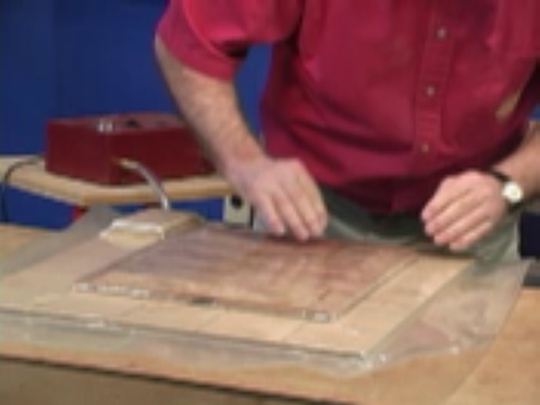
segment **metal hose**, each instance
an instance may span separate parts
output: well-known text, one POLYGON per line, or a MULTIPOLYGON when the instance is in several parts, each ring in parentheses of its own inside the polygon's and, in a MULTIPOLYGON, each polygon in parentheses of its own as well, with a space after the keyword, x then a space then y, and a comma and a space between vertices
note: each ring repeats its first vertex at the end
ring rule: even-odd
POLYGON ((159 199, 160 205, 163 210, 171 210, 171 205, 170 200, 162 186, 160 181, 158 177, 148 168, 139 162, 130 159, 124 158, 118 159, 118 164, 122 167, 128 170, 135 172, 145 179, 155 195, 159 199))

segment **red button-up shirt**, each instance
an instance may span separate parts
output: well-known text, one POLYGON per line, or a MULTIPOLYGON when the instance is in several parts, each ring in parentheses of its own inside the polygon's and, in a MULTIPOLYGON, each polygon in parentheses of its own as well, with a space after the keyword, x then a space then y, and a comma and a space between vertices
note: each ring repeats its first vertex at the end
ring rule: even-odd
POLYGON ((418 211, 434 192, 441 179, 448 174, 471 168, 486 168, 513 151, 522 139, 523 125, 537 99, 540 88, 540 74, 535 70, 540 48, 540 0, 172 0, 158 27, 158 34, 170 52, 186 64, 204 73, 223 79, 231 79, 251 43, 269 42, 274 45, 269 76, 262 100, 262 121, 265 143, 272 156, 299 156, 318 181, 334 188, 366 207, 381 212, 418 211))

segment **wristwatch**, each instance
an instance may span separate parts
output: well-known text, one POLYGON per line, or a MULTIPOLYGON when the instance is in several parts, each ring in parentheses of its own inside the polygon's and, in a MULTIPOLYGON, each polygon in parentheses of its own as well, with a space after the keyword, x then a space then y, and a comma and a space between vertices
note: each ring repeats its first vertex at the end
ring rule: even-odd
POLYGON ((522 187, 508 175, 494 168, 490 168, 487 172, 489 174, 501 183, 502 188, 501 190, 502 196, 507 203, 510 209, 520 206, 523 201, 524 197, 524 193, 522 187))

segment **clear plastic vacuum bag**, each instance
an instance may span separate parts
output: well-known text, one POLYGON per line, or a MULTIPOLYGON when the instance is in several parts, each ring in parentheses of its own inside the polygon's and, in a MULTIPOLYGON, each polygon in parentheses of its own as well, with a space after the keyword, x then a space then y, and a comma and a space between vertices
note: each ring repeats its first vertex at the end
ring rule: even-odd
POLYGON ((28 247, 2 259, 0 286, 0 351, 5 355, 68 363, 169 378, 189 378, 233 387, 237 379, 261 388, 270 372, 278 387, 287 374, 299 382, 290 389, 302 395, 303 379, 322 382, 309 390, 318 398, 333 395, 345 399, 359 395, 380 404, 400 399, 402 404, 427 404, 451 394, 476 365, 510 313, 529 263, 523 261, 486 268, 469 259, 458 259, 400 248, 323 240, 302 250, 285 241, 266 241, 265 236, 217 224, 209 224, 190 214, 152 210, 117 219, 97 230, 95 224, 81 231, 81 224, 57 235, 57 243, 37 244, 33 254, 28 247), (418 379, 430 374, 437 389, 427 392, 418 379), (385 391, 388 384, 402 388, 385 391), (303 277, 310 270, 317 276, 303 277), (61 241, 73 240, 60 248, 61 241))

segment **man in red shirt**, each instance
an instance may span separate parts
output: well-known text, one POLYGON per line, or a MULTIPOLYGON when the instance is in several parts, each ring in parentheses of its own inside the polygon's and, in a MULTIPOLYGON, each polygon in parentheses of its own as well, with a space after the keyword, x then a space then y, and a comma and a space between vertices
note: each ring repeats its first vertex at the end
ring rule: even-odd
MULTIPOLYGON (((457 251, 468 249, 495 233, 504 224, 509 208, 536 194, 540 188, 540 135, 525 124, 540 92, 540 71, 537 67, 540 48, 540 1, 526 0, 171 0, 157 28, 156 51, 164 76, 181 111, 226 178, 254 206, 270 232, 278 235, 289 232, 301 241, 320 235, 332 223, 339 228, 371 226, 379 233, 395 232, 398 223, 417 221, 418 233, 439 245, 457 251), (261 110, 265 149, 247 127, 238 108, 232 78, 251 43, 272 43, 272 59, 261 110)), ((507 243, 511 238, 511 227, 506 226, 507 243)))

